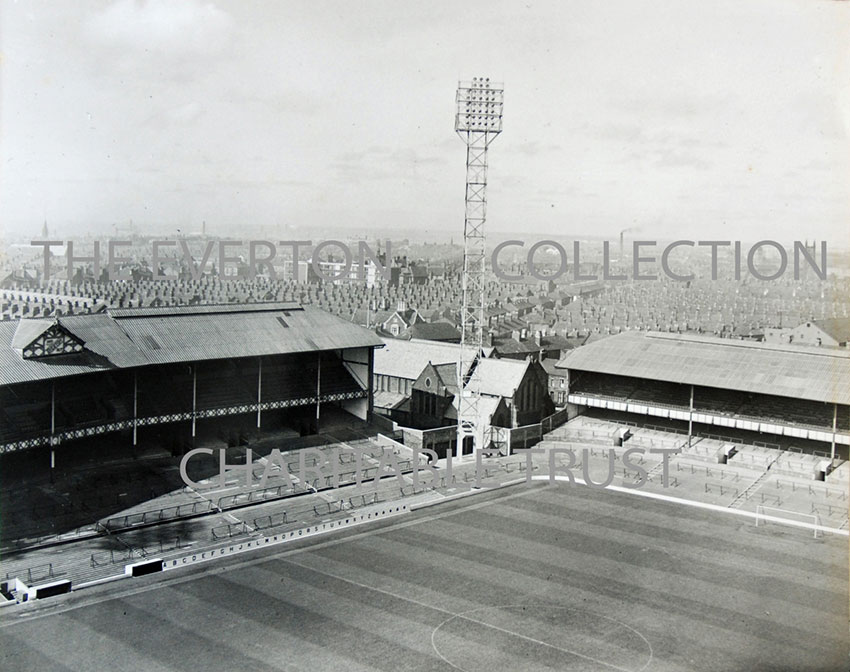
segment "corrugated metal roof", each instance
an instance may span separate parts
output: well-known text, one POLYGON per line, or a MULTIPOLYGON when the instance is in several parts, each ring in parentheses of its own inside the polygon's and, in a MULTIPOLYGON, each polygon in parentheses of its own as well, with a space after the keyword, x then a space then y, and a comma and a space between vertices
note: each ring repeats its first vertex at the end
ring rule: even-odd
POLYGON ((55 319, 22 319, 18 321, 12 342, 12 348, 21 350, 29 345, 42 334, 55 324, 55 319))
POLYGON ((245 357, 381 345, 381 341, 374 333, 317 308, 222 312, 208 314, 170 315, 163 317, 155 315, 117 319, 121 328, 151 363, 162 363, 245 357))
POLYGON ((71 316, 60 319, 60 324, 84 343, 86 350, 102 357, 109 361, 117 368, 125 368, 147 364, 147 360, 142 353, 137 350, 128 336, 117 321, 111 318, 106 314, 98 314, 71 316))
POLYGON ((287 310, 302 310, 302 305, 291 302, 261 302, 255 303, 203 304, 188 306, 138 307, 134 308, 109 308, 107 312, 112 317, 119 319, 124 318, 180 316, 202 314, 206 315, 232 313, 250 313, 287 310))
POLYGON ((384 344, 374 333, 317 308, 278 303, 260 304, 129 309, 115 310, 105 314, 78 315, 59 318, 59 324, 86 343, 83 353, 25 360, 11 347, 18 322, 0 322, 0 384, 9 384, 89 373, 104 369, 125 368, 155 364, 249 357, 347 348, 380 346, 384 344))
POLYGON ((374 407, 381 408, 394 409, 406 399, 406 395, 397 392, 381 391, 374 391, 373 403, 374 407))
POLYGON ((807 349, 717 338, 647 332, 625 332, 570 351, 557 365, 563 368, 649 379, 850 405, 850 354, 834 350, 807 349))

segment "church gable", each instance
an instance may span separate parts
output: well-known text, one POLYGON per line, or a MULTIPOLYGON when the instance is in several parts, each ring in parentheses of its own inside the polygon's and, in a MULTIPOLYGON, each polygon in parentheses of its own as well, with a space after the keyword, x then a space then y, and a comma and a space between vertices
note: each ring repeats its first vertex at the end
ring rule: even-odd
MULTIPOLYGON (((19 348, 24 359, 40 358, 58 355, 78 353, 83 351, 83 342, 56 321, 45 328, 38 329, 39 334, 33 339, 26 343, 20 343, 21 338, 15 338, 19 343, 19 348)), ((17 337, 24 334, 16 334, 17 337)))
POLYGON ((413 384, 413 389, 429 393, 436 393, 439 383, 439 377, 433 365, 429 362, 413 384))

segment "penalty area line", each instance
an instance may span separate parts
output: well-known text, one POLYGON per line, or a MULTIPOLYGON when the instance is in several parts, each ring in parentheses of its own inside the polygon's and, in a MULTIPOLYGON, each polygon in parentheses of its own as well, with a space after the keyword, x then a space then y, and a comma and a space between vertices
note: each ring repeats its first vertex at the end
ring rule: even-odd
MULTIPOLYGON (((718 505, 651 492, 644 491, 637 488, 628 488, 620 486, 608 485, 603 488, 598 486, 596 490, 605 490, 647 498, 700 509, 737 515, 759 521, 774 522, 804 529, 830 533, 847 537, 850 536, 850 531, 796 520, 737 509, 733 509, 718 505)), ((576 476, 570 477, 562 474, 546 475, 532 475, 530 481, 559 481, 574 482, 583 485, 587 485, 583 479, 576 476)), ((516 484, 528 481, 530 479, 517 479, 516 484)))

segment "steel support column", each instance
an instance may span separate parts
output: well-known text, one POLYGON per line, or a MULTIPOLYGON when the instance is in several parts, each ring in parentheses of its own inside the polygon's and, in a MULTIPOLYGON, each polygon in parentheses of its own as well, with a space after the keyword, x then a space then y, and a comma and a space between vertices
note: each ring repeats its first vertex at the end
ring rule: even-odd
POLYGON ((192 366, 193 376, 193 392, 192 401, 191 424, 191 431, 192 439, 194 440, 196 436, 196 423, 197 401, 197 364, 192 366))
POLYGON ((262 411, 261 407, 262 401, 262 359, 260 356, 258 359, 259 364, 258 375, 258 383, 257 402, 258 406, 257 411, 257 428, 260 429, 261 427, 261 415, 262 411))

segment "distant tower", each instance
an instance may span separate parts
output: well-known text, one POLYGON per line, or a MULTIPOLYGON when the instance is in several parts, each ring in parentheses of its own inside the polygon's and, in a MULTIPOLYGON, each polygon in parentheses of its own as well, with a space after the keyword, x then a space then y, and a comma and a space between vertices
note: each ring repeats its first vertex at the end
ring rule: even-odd
POLYGON ((462 280, 461 345, 457 371, 459 395, 457 448, 457 458, 463 454, 464 439, 471 437, 474 451, 484 448, 484 425, 480 417, 480 378, 467 376, 480 355, 483 344, 483 331, 485 327, 485 270, 486 266, 485 237, 487 169, 487 153, 489 145, 502 132, 503 88, 486 78, 473 78, 472 82, 459 82, 456 98, 456 113, 455 130, 467 146, 463 269, 462 280))
POLYGON ((47 240, 49 238, 48 227, 46 219, 45 218, 41 232, 41 236, 43 240, 47 240))

